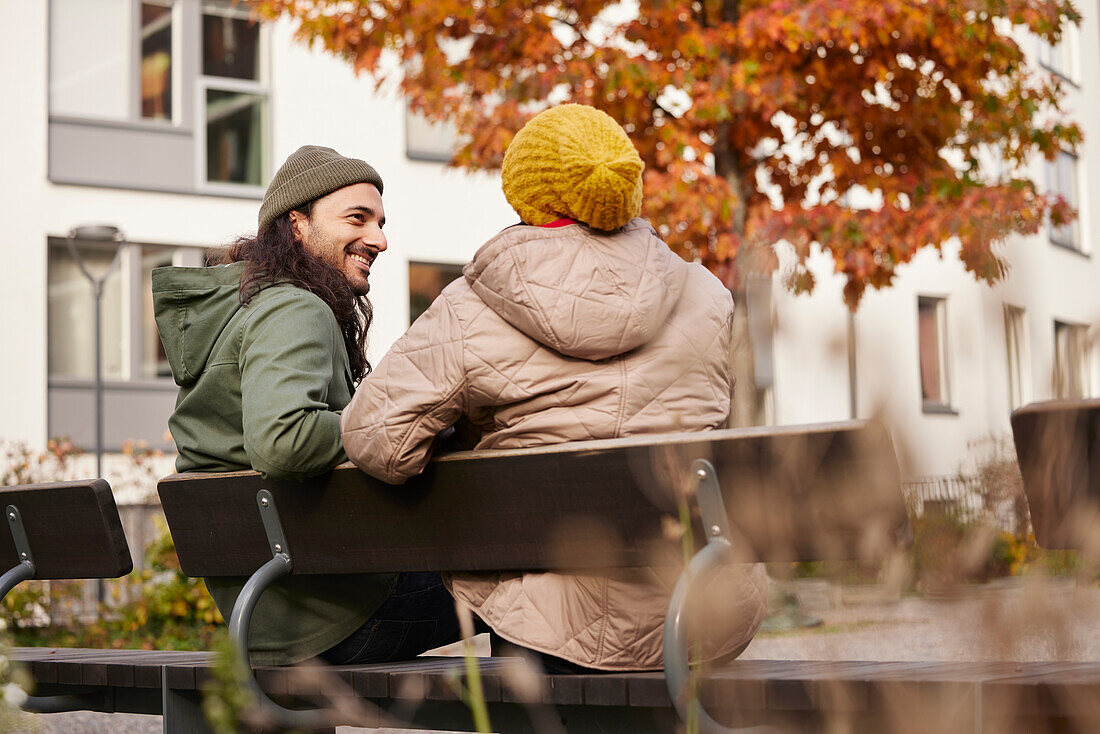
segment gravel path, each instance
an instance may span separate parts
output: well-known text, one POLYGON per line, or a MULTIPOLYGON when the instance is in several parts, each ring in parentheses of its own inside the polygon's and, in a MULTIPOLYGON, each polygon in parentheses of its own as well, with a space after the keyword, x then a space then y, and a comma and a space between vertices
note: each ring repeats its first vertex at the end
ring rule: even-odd
MULTIPOLYGON (((741 655, 742 659, 776 659, 898 661, 1058 660, 1075 661, 1100 661, 1100 636, 1094 633, 1100 626, 1100 590, 1090 587, 1077 588, 1072 582, 1011 581, 967 589, 959 595, 941 598, 907 597, 895 602, 872 601, 853 605, 813 607, 806 608, 824 621, 820 627, 758 636, 741 655)), ((17 731, 40 734, 155 734, 161 732, 160 716, 78 713, 26 717, 41 726, 17 731)), ((389 731, 340 727, 340 734, 389 731)))

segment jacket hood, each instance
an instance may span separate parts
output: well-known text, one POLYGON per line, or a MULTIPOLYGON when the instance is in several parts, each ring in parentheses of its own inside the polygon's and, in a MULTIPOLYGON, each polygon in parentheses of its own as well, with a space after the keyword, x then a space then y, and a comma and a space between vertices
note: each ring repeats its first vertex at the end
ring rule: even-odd
POLYGON ((520 225, 508 228, 486 243, 464 269, 465 279, 473 291, 503 319, 529 337, 565 355, 590 360, 608 359, 646 344, 664 324, 681 294, 689 266, 671 251, 646 221, 637 217, 620 230, 608 234, 578 224, 549 228, 520 225))
POLYGON ((230 320, 241 308, 238 295, 240 280, 244 270, 244 263, 234 263, 227 265, 208 267, 164 267, 155 269, 152 274, 152 286, 154 313, 161 339, 177 386, 187 386, 194 383, 205 368, 207 361, 218 338, 230 320))

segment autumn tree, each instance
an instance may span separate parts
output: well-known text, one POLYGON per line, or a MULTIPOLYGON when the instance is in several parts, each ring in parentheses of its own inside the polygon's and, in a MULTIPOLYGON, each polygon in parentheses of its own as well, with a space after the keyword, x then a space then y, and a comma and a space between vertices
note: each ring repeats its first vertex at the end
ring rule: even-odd
POLYGON ((299 38, 320 44, 379 82, 393 75, 413 111, 455 124, 462 140, 452 163, 467 168, 498 168, 511 137, 531 115, 553 103, 572 101, 600 107, 624 125, 646 162, 644 214, 682 257, 701 260, 736 292, 743 287, 746 275, 775 268, 775 242, 789 242, 792 258, 786 281, 796 292, 810 291, 815 283, 806 263, 814 242, 829 254, 846 281, 845 300, 854 309, 867 287, 885 287, 920 248, 958 242, 961 261, 978 279, 992 283, 1006 272, 995 245, 1011 233, 1034 234, 1048 216, 1056 225, 1073 216, 1063 200, 1040 193, 1023 166, 1037 154, 1048 158, 1079 145, 1082 132, 1057 114, 1063 92, 1059 78, 1028 63, 1017 39, 1034 36, 1054 46, 1079 16, 1070 0, 639 0, 636 6, 604 0, 550 0, 536 4, 507 0, 252 0, 264 17, 289 16, 297 21, 299 38))

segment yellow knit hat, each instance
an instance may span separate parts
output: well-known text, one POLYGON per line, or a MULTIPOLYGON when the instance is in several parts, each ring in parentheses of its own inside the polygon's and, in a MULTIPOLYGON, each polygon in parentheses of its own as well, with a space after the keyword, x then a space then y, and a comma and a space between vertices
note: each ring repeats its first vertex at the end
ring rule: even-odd
POLYGON ((626 133, 612 117, 596 108, 577 104, 566 104, 545 110, 534 117, 517 133, 505 153, 502 169, 502 186, 506 199, 525 223, 542 225, 564 217, 574 219, 596 229, 608 231, 620 228, 640 213, 644 164, 626 133))

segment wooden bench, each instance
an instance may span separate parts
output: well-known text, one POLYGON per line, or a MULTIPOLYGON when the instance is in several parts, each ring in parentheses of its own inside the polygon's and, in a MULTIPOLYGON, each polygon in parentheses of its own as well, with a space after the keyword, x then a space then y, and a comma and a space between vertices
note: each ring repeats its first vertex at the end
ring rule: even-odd
MULTIPOLYGON (((694 531, 700 548, 726 540, 745 556, 771 560, 869 557, 886 543, 903 518, 894 453, 884 429, 874 424, 846 423, 793 429, 758 429, 587 443, 520 451, 453 454, 433 461, 426 475, 399 489, 376 483, 348 466, 309 483, 266 483, 253 473, 173 476, 160 487, 184 568, 193 575, 212 573, 249 574, 271 562, 297 573, 434 569, 550 568, 649 563, 654 553, 680 557, 680 545, 667 537, 668 517, 677 510, 673 487, 702 490, 694 531), (276 552, 261 516, 260 491, 278 512, 284 545, 276 552), (714 493, 706 487, 719 488, 724 510, 715 513, 714 493)), ((739 661, 703 676, 698 697, 708 715, 703 732, 720 726, 777 725, 780 731, 881 731, 1020 732, 1096 730, 1100 665, 1087 663, 880 663, 811 661, 739 661)), ((202 652, 20 648, 10 655, 26 662, 41 693, 74 696, 65 708, 163 714, 166 732, 203 732, 200 687, 211 674, 212 655, 202 652)), ((533 707, 550 705, 568 732, 665 732, 674 730, 678 717, 664 673, 549 676, 533 707)), ((359 725, 383 724, 387 714, 420 727, 469 730, 470 716, 452 684, 462 659, 421 658, 403 663, 325 668, 344 685, 324 688, 327 696, 354 696, 378 706, 359 725)), ((508 684, 509 659, 485 658, 478 661, 495 731, 547 731, 532 724, 532 700, 508 684)), ((39 519, 26 523, 38 566, 67 541, 66 519, 103 511, 104 502, 83 510, 35 496, 36 506, 20 504, 20 515, 46 518, 56 541, 38 540, 39 519)), ((257 684, 270 696, 318 694, 318 680, 275 667, 255 670, 257 684)), ((13 566, 21 564, 12 539, 0 533, 0 556, 13 566)), ((121 575, 130 565, 121 562, 109 570, 65 571, 59 575, 121 575)), ((117 549, 121 529, 104 546, 117 549)))
MULTIPOLYGON (((775 732, 948 732, 952 734, 988 734, 1096 731, 1100 665, 1093 663, 1033 662, 935 663, 900 662, 743 660, 705 677, 700 698, 714 718, 731 726, 771 725, 775 732)), ((31 663, 34 675, 75 682, 52 685, 52 689, 95 688, 113 706, 89 705, 90 710, 154 714, 165 713, 165 732, 206 732, 195 702, 202 700, 199 688, 211 674, 209 653, 100 650, 58 650, 56 661, 31 663)), ((594 732, 605 734, 675 731, 678 721, 660 672, 619 675, 551 676, 533 708, 551 706, 570 734, 594 732)), ((453 658, 420 658, 413 662, 328 669, 350 692, 381 707, 352 723, 362 726, 392 726, 395 718, 421 728, 451 731, 472 731, 469 712, 449 683, 464 661, 453 658)), ((494 731, 517 734, 553 731, 532 725, 532 703, 506 683, 508 659, 481 658, 479 664, 494 731)), ((256 670, 262 686, 272 695, 285 694, 296 681, 283 670, 262 668, 256 670)), ((20 647, 12 653, 18 659, 44 651, 20 647)), ((340 691, 327 690, 325 695, 342 696, 340 691)))
MULTIPOLYGON (((159 482, 160 495, 183 571, 192 576, 251 576, 230 616, 230 636, 242 656, 252 609, 265 587, 284 574, 331 574, 392 571, 478 571, 591 569, 677 563, 683 559, 682 541, 669 535, 682 499, 691 504, 696 553, 691 565, 692 578, 705 577, 713 567, 730 560, 784 561, 873 558, 895 547, 896 532, 907 524, 894 451, 887 433, 878 423, 846 423, 782 429, 749 429, 639 437, 515 450, 464 452, 436 458, 424 474, 397 488, 374 480, 348 465, 307 483, 265 481, 255 472, 174 475, 159 482)), ((603 675, 551 680, 559 706, 583 705, 586 718, 630 723, 630 731, 666 731, 674 710, 710 718, 686 692, 688 675, 682 610, 691 590, 682 578, 670 605, 665 642, 666 675, 603 675), (674 691, 660 696, 628 692, 646 690, 674 691)), ((367 666, 349 672, 354 688, 385 709, 397 706, 396 689, 374 684, 402 673, 440 682, 451 663, 420 659, 397 669, 367 666)), ((251 682, 269 712, 288 725, 316 727, 328 724, 310 711, 289 711, 272 702, 251 682)), ((568 713, 571 730, 580 726, 577 712, 568 713)))
MULTIPOLYGON (((4 511, 5 521, 0 532, 0 568, 7 569, 0 578, 0 600, 20 582, 33 579, 46 580, 115 578, 128 574, 134 566, 110 487, 103 479, 16 486, 0 488, 0 506, 4 511)), ((107 707, 111 704, 104 699, 102 689, 77 685, 55 695, 38 695, 30 697, 24 706, 28 710, 47 712, 107 707)), ((39 692, 48 692, 48 686, 41 686, 39 692)), ((34 655, 28 651, 20 660, 34 655)))

